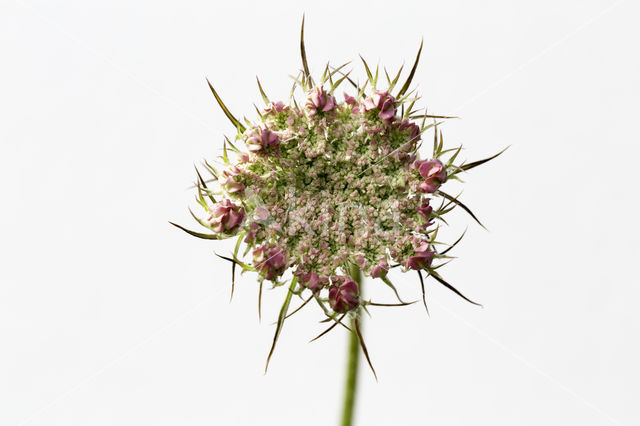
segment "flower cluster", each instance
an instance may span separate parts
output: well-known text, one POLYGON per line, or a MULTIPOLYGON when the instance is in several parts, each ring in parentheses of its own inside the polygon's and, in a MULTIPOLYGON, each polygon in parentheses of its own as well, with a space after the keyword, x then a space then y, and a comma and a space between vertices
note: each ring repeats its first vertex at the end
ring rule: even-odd
POLYGON ((378 89, 378 70, 373 76, 365 62, 368 79, 366 85, 356 85, 338 68, 327 69, 318 83, 313 82, 304 60, 305 70, 295 85, 303 89, 304 101, 271 102, 260 87, 266 106, 259 112, 258 122, 241 124, 228 110, 212 87, 213 94, 237 130, 236 140, 225 142, 222 168, 204 164, 212 178, 207 180, 198 174, 198 200, 207 213, 197 221, 213 233, 207 234, 186 230, 199 238, 217 239, 235 236, 238 242, 230 262, 246 271, 257 272, 260 282, 269 281, 276 287, 289 281, 289 291, 278 324, 278 330, 286 316, 291 294, 309 293, 309 299, 316 299, 326 316, 337 323, 342 315, 357 312, 361 306, 374 303, 363 300, 359 286, 350 272, 357 269, 395 289, 388 277, 390 268, 418 271, 422 283, 422 271, 461 295, 438 274, 435 262, 446 257, 447 250, 439 250, 435 238, 438 223, 448 211, 459 205, 468 210, 457 198, 444 192, 441 187, 460 173, 486 161, 464 164, 454 163, 460 149, 445 149, 437 127, 440 117, 421 114, 414 107, 417 97, 408 90, 416 66, 403 86, 396 91, 397 78, 388 78, 384 89, 378 89), (434 132, 434 150, 424 159, 420 149, 425 132, 434 132), (354 86, 352 93, 338 94, 338 88, 348 82, 354 86))
POLYGON ((434 222, 446 208, 432 209, 431 203, 438 190, 457 169, 450 161, 447 166, 437 157, 421 160, 417 151, 422 133, 435 124, 419 125, 410 119, 413 111, 407 110, 402 117, 397 106, 407 98, 398 99, 388 90, 373 90, 370 94, 357 97, 344 93, 342 103, 334 96, 335 89, 319 84, 307 91, 303 108, 270 101, 261 113, 259 121, 237 135, 247 149, 242 150, 233 145, 228 148, 224 158, 226 164, 222 170, 210 170, 218 181, 218 190, 207 189, 207 195, 221 199, 208 209, 209 215, 204 222, 212 231, 226 235, 238 234, 241 241, 253 249, 251 262, 243 263, 245 269, 255 270, 261 278, 277 284, 287 269, 291 269, 302 285, 316 293, 326 288, 330 307, 356 309, 358 293, 351 285, 346 293, 336 284, 347 275, 347 265, 356 263, 367 276, 384 277, 393 263, 407 269, 428 270, 437 254, 431 242, 434 222), (229 151, 235 153, 236 161, 231 161, 229 151))

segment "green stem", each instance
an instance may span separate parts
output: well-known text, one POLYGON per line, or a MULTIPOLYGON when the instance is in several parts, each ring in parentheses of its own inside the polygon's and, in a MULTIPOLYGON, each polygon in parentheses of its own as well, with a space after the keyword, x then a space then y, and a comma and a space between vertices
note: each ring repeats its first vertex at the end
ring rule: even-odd
MULTIPOLYGON (((353 418, 357 385, 359 357, 360 351, 358 337, 355 331, 355 317, 351 325, 352 330, 349 334, 348 349, 348 354, 346 370, 346 375, 342 415, 341 426, 351 426, 353 423, 353 418)), ((352 265, 350 272, 351 278, 358 283, 359 293, 362 294, 362 275, 358 265, 352 265)))

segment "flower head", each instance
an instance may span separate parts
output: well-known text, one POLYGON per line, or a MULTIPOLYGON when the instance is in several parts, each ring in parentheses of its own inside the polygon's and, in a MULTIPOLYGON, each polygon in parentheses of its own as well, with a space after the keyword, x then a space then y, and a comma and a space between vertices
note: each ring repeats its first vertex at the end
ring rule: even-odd
POLYGON ((329 321, 336 321, 336 314, 358 315, 362 307, 374 303, 361 298, 359 286, 350 273, 355 268, 393 288, 400 299, 390 277, 393 267, 402 272, 417 271, 422 280, 422 270, 451 288, 440 275, 440 261, 451 248, 441 249, 437 223, 444 222, 443 216, 458 205, 469 211, 458 199, 443 192, 442 186, 457 175, 485 162, 455 163, 459 151, 445 149, 436 123, 414 120, 419 114, 413 108, 417 95, 407 93, 414 71, 398 91, 395 87, 396 78, 385 90, 377 88, 377 81, 366 67, 369 80, 352 94, 344 93, 344 102, 338 102, 332 94, 349 74, 328 67, 321 81, 315 84, 309 73, 305 58, 303 76, 296 84, 303 89, 303 102, 270 101, 260 86, 266 105, 256 122, 246 127, 231 114, 212 87, 213 93, 237 131, 236 141, 224 145, 221 170, 204 163, 212 178, 206 181, 198 174, 198 201, 207 213, 206 219, 198 220, 214 234, 204 234, 179 227, 200 238, 220 239, 238 235, 233 255, 225 258, 244 271, 256 272, 260 282, 271 281, 275 289, 289 281, 289 288, 278 322, 279 329, 286 316, 292 294, 300 295, 305 292, 318 302, 329 321), (425 131, 435 132, 434 150, 424 153, 419 142, 425 131))

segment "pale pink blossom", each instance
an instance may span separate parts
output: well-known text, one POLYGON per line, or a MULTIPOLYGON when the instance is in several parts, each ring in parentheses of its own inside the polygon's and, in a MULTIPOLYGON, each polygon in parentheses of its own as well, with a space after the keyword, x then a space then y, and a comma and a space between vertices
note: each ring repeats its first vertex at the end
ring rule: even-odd
POLYGON ((245 215, 244 208, 235 204, 230 199, 225 199, 210 207, 207 222, 214 232, 225 233, 230 234, 238 228, 244 219, 245 215))

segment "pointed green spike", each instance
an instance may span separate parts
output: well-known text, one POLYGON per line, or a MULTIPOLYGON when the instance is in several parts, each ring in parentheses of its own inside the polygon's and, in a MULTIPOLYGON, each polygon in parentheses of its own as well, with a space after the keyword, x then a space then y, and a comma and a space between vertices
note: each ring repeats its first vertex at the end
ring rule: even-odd
POLYGON ((225 164, 228 165, 229 165, 229 161, 227 149, 227 143, 228 139, 225 135, 225 140, 223 143, 223 154, 222 158, 225 164))
POLYGON ((372 83, 372 87, 374 87, 376 86, 373 86, 374 82, 374 80, 371 72, 369 68, 367 63, 364 58, 360 55, 360 57, 364 65, 366 74, 367 74, 368 80, 368 81, 372 83))
POLYGON ((388 73, 386 69, 386 67, 383 67, 384 72, 388 87, 391 85, 391 80, 388 73))
POLYGON ((465 296, 458 290, 450 284, 443 279, 440 275, 434 272, 430 272, 430 276, 434 277, 437 281, 450 290, 468 302, 478 306, 482 306, 482 305, 473 301, 469 299, 465 296))
POLYGON ((357 98, 359 99, 363 96, 368 83, 370 83, 369 82, 368 78, 363 85, 359 90, 357 98))
POLYGON ((462 239, 466 233, 467 230, 465 228, 465 230, 459 238, 450 246, 441 253, 443 255, 445 254, 454 248, 462 239))
POLYGON ((389 90, 390 93, 394 87, 395 87, 403 69, 404 65, 404 63, 400 68, 394 79, 391 82, 388 90, 389 90))
POLYGON ((258 307, 259 323, 261 320, 261 305, 263 289, 263 280, 260 280, 259 290, 258 295, 258 307))
POLYGON ((418 115, 413 115, 408 118, 414 119, 417 118, 430 118, 449 119, 456 119, 461 117, 455 116, 448 116, 436 115, 424 114, 420 114, 418 115))
POLYGON ((450 260, 436 266, 431 267, 430 269, 432 272, 446 265, 452 261, 456 257, 446 256, 437 256, 440 258, 446 258, 450 260))
POLYGON ((310 343, 320 338, 325 335, 329 332, 339 324, 341 324, 341 320, 346 316, 346 313, 344 313, 336 320, 334 320, 334 323, 317 336, 309 341, 309 343, 310 343))
POLYGON ((189 234, 198 238, 212 240, 218 240, 223 238, 223 237, 216 235, 206 234, 193 231, 190 230, 175 223, 171 222, 169 222, 169 223, 178 228, 189 234))
POLYGON ((192 208, 188 208, 189 211, 192 217, 201 225, 209 230, 211 230, 210 226, 204 221, 200 218, 195 215, 191 209, 192 208))
MULTIPOLYGON (((235 247, 234 246, 233 257, 234 259, 237 258, 238 253, 242 240, 245 236, 245 232, 241 232, 238 236, 235 247)), ((232 262, 232 281, 230 298, 230 302, 231 302, 234 294, 235 282, 235 274, 236 262, 232 262)))
POLYGON ((291 104, 297 84, 295 80, 294 83, 292 85, 291 91, 290 91, 288 103, 291 104))
POLYGON ((422 274, 420 270, 416 270, 419 276, 421 287, 422 298, 425 309, 428 316, 430 316, 430 315, 426 301, 426 295, 424 281, 422 274))
POLYGON ((265 102, 265 105, 269 105, 270 101, 262 87, 258 77, 256 75, 256 79, 259 89, 259 90, 264 102, 265 102))
POLYGON ((205 159, 204 161, 205 167, 209 173, 213 176, 216 181, 218 178, 215 168, 209 164, 205 159))
POLYGON ((291 75, 288 76, 295 81, 293 82, 304 89, 305 85, 304 80, 304 76, 302 76, 302 80, 298 79, 298 78, 291 75))
POLYGON ((398 303, 390 304, 392 303, 378 303, 369 301, 365 304, 369 306, 387 307, 408 306, 417 303, 417 301, 398 303))
POLYGON ((359 322, 357 316, 354 320, 354 327, 359 343, 364 354, 368 364, 374 375, 376 381, 378 381, 376 372, 373 366, 366 346, 360 329, 359 322))
POLYGON ((234 258, 233 259, 225 256, 219 255, 220 254, 214 252, 215 255, 220 258, 228 261, 232 263, 235 263, 240 266, 243 270, 244 271, 255 271, 255 268, 246 264, 242 262, 234 256, 234 258))
POLYGON ((457 205, 459 206, 473 218, 476 222, 486 230, 487 229, 479 220, 468 207, 464 204, 456 197, 454 197, 440 190, 436 192, 441 195, 445 198, 451 201, 457 205))
POLYGON ((276 344, 280 335, 287 313, 289 306, 293 293, 295 287, 297 282, 297 277, 294 277, 292 280, 288 291, 279 313, 276 329, 273 340, 271 348, 266 361, 265 370, 265 374, 266 374, 269 364, 271 358, 275 349, 276 344))
POLYGON ((401 298, 396 288, 393 284, 388 278, 387 276, 383 276, 385 277, 381 277, 381 280, 388 286, 392 289, 395 294, 397 298, 401 303, 405 303, 401 298))
POLYGON ((346 74, 334 83, 333 83, 331 88, 330 93, 333 93, 340 85, 345 79, 347 79, 350 72, 346 74))
MULTIPOLYGON (((357 84, 351 79, 347 76, 346 77, 347 81, 357 90, 359 90, 359 88, 357 84)), ((337 69, 334 69, 335 72, 339 72, 341 75, 345 76, 345 74, 337 69)))
MULTIPOLYGON (((340 70, 351 63, 351 61, 349 61, 343 64, 338 67, 331 67, 331 75, 333 75, 338 72, 340 72, 340 70)), ((341 72, 342 76, 343 75, 345 74, 341 72)))
POLYGON ((300 42, 300 50, 304 73, 303 78, 304 85, 302 86, 307 89, 311 87, 307 87, 307 83, 312 86, 313 82, 311 78, 307 60, 305 45, 304 40, 304 31, 305 15, 303 14, 301 29, 300 42))
POLYGON ((373 83, 374 90, 376 88, 378 79, 379 71, 379 64, 377 64, 376 67, 373 83))
POLYGON ((485 163, 497 157, 506 151, 510 146, 511 145, 509 145, 502 150, 496 154, 488 158, 481 160, 480 160, 460 166, 462 170, 466 171, 485 163))
POLYGON ((216 203, 216 201, 209 191, 208 192, 208 188, 204 180, 199 172, 198 168, 194 165, 199 181, 200 185, 206 190, 207 190, 206 192, 210 200, 214 203, 216 203))
POLYGON ((438 140, 437 136, 438 134, 438 130, 437 125, 438 124, 434 125, 434 132, 433 151, 433 157, 436 158, 437 156, 438 140))
POLYGON ((328 78, 329 68, 329 61, 326 65, 320 80, 320 84, 324 84, 328 78))
POLYGON ((313 295, 310 296, 310 297, 305 300, 304 301, 300 306, 286 316, 285 318, 288 318, 293 315, 299 311, 307 305, 309 301, 313 299, 313 295))
POLYGON ((462 147, 462 145, 460 145, 456 150, 456 151, 451 157, 448 161, 448 165, 451 166, 461 151, 462 147))
POLYGON ((213 87, 208 79, 206 79, 207 83, 215 98, 221 108, 227 117, 232 123, 240 132, 244 132, 246 130, 244 126, 238 121, 228 109, 222 101, 220 97, 213 87))
MULTIPOLYGON (((414 99, 409 105, 406 110, 401 114, 403 118, 408 118, 412 112, 413 110, 413 108, 417 100, 418 99, 414 99)), ((404 104, 402 104, 403 109, 404 108, 404 104)))
POLYGON ((422 40, 417 54, 416 59, 408 77, 406 81, 398 93, 396 97, 397 98, 401 97, 409 88, 412 80, 413 78, 418 65, 421 53, 423 46, 423 41, 425 40, 422 40))

